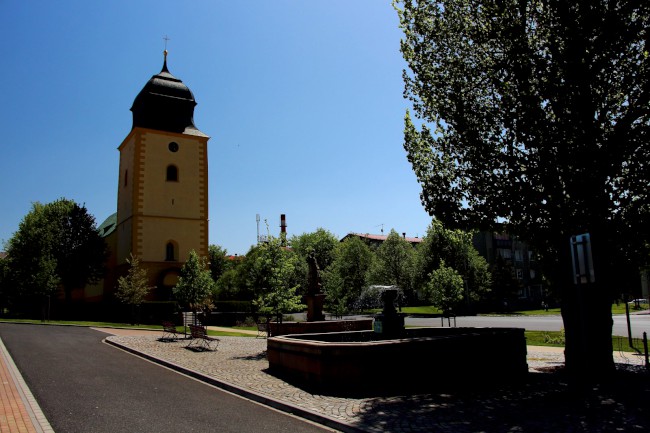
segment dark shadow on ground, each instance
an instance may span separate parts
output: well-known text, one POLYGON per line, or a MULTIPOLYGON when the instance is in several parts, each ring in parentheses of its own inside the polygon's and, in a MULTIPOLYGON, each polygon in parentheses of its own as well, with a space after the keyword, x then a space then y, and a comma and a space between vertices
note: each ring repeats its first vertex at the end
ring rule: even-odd
POLYGON ((577 389, 569 385, 562 369, 556 369, 543 373, 531 374, 525 383, 475 390, 465 389, 447 392, 374 398, 364 405, 359 426, 367 431, 472 432, 650 432, 650 374, 643 370, 619 369, 612 381, 605 384, 577 389))
POLYGON ((200 346, 186 346, 185 349, 189 351, 201 353, 204 352, 215 352, 219 349, 210 349, 206 347, 200 346))
POLYGON ((157 341, 165 343, 173 343, 185 341, 190 340, 187 338, 179 337, 181 338, 158 338, 157 341))
MULTIPOLYGON (((504 386, 505 380, 497 385, 494 378, 486 377, 482 380, 477 379, 471 380, 449 376, 439 376, 435 383, 430 380, 424 380, 416 382, 409 382, 399 379, 399 372, 393 371, 368 383, 360 383, 343 388, 329 383, 319 384, 268 368, 261 371, 267 374, 287 383, 309 394, 343 398, 361 399, 384 398, 388 399, 401 398, 396 396, 411 395, 446 394, 450 393, 471 391, 475 392, 492 390, 497 386, 504 386)), ((528 373, 516 379, 515 375, 508 381, 510 384, 528 382, 528 377, 537 375, 528 373)))
POLYGON ((267 355, 267 351, 263 351, 255 355, 251 355, 240 357, 234 357, 231 359, 242 360, 251 360, 256 361, 265 360, 267 355))

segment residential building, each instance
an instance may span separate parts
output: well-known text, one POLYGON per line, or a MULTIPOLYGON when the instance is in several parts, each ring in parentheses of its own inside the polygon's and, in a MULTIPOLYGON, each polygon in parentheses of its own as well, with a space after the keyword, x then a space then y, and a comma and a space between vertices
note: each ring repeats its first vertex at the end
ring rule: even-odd
POLYGON ((473 244, 480 255, 484 257, 490 266, 494 267, 499 257, 511 270, 512 276, 518 288, 517 297, 521 300, 536 302, 545 300, 545 294, 542 281, 539 264, 536 260, 534 252, 530 249, 527 244, 506 233, 501 233, 482 231, 476 233, 473 238, 473 244))

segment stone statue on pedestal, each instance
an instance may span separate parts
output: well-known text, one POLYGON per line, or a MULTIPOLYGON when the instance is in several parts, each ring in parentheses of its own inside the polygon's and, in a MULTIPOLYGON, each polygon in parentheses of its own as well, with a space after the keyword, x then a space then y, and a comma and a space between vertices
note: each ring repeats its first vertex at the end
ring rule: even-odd
POLYGON ((325 319, 323 313, 323 304, 325 296, 322 292, 322 287, 319 267, 314 253, 312 251, 307 258, 308 266, 308 288, 307 293, 304 298, 308 308, 307 315, 307 322, 322 321, 325 319))
POLYGON ((309 267, 308 274, 308 294, 311 295, 322 293, 322 289, 320 273, 319 264, 318 266, 317 260, 313 252, 307 257, 308 267, 309 267))

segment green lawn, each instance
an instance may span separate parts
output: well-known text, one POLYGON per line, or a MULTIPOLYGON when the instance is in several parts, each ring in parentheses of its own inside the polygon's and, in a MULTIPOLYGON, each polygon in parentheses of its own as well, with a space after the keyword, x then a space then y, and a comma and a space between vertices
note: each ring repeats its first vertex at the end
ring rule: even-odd
MULTIPOLYGON (((536 346, 559 347, 564 347, 564 334, 560 331, 525 331, 527 345, 536 346)), ((612 336, 612 342, 614 351, 629 352, 638 352, 633 348, 629 347, 629 341, 627 337, 619 336, 612 336)), ((640 351, 643 350, 643 340, 638 338, 633 338, 632 342, 635 348, 640 351)))
MULTIPOLYGON (((519 315, 560 315, 560 308, 552 308, 547 311, 543 309, 533 310, 526 310, 513 312, 512 314, 519 315)), ((612 304, 612 314, 625 314, 625 303, 619 302, 618 306, 616 303, 612 304)), ((636 309, 633 303, 629 307, 630 314, 631 313, 648 309, 648 304, 641 304, 641 308, 636 309)))
POLYGON ((402 307, 401 312, 409 314, 441 314, 440 310, 433 306, 419 306, 417 307, 402 307))
MULTIPOLYGON (((625 314, 625 303, 621 302, 618 303, 620 304, 613 304, 612 307, 612 314, 625 314)), ((640 307, 639 309, 635 308, 635 304, 628 304, 630 313, 646 310, 648 309, 648 304, 646 303, 644 304, 640 304, 641 309, 640 307)))
POLYGON ((244 333, 236 332, 236 327, 235 329, 234 327, 232 332, 224 331, 217 331, 209 330, 208 333, 209 335, 218 336, 226 336, 241 337, 245 337, 254 338, 257 336, 246 333, 244 333))
POLYGON ((525 331, 525 336, 527 341, 527 345, 537 346, 560 347, 564 347, 564 343, 554 342, 555 341, 560 341, 563 337, 562 332, 558 331, 525 331))

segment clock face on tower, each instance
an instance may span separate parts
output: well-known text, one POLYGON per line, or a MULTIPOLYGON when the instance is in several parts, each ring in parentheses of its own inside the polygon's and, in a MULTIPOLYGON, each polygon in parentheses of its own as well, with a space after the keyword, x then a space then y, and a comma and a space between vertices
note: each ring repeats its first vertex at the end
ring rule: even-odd
POLYGON ((174 142, 170 142, 168 146, 169 150, 172 152, 176 152, 178 151, 179 147, 178 143, 174 142))

